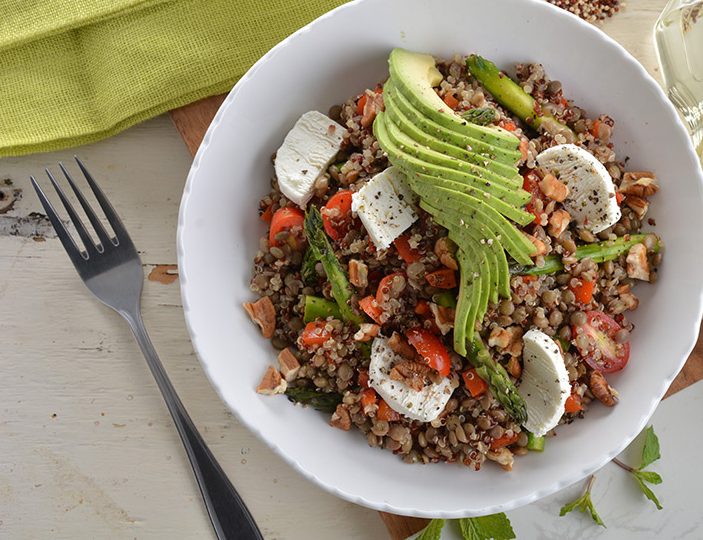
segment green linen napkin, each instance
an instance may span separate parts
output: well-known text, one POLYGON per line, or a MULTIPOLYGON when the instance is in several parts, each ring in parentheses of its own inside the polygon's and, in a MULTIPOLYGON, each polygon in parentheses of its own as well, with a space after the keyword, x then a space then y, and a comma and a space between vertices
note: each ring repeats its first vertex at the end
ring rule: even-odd
POLYGON ((0 157, 53 150, 88 143, 114 134, 145 119, 208 96, 227 91, 261 55, 283 38, 324 12, 343 4, 345 0, 135 0, 0 0, 0 157))

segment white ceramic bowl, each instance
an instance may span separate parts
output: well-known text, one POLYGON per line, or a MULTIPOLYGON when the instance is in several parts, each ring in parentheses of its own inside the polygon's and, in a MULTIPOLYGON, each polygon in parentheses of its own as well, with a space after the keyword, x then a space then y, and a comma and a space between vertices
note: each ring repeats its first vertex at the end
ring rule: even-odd
POLYGON ((454 518, 504 511, 542 498, 590 474, 620 452, 643 427, 694 345, 701 317, 703 204, 701 172, 687 134, 659 87, 627 52, 595 28, 541 0, 361 0, 346 5, 318 19, 271 50, 236 85, 217 114, 193 163, 182 201, 178 234, 179 265, 184 309, 194 346, 215 388, 239 419, 306 477, 344 499, 373 508, 407 515, 454 518), (267 365, 275 361, 275 352, 248 318, 240 304, 253 298, 248 288, 252 260, 265 227, 257 217, 257 201, 268 192, 273 171, 270 157, 300 114, 313 108, 323 111, 385 78, 388 53, 395 45, 446 57, 456 53, 478 52, 505 68, 527 61, 543 62, 551 77, 562 81, 567 95, 594 115, 606 112, 616 120, 615 143, 620 157, 630 156, 629 168, 656 171, 663 187, 652 203, 651 213, 668 248, 657 286, 639 285, 641 308, 631 317, 637 327, 633 337, 631 361, 623 372, 611 378, 622 399, 613 410, 594 405, 585 419, 558 429, 558 437, 549 440, 545 451, 519 458, 511 474, 488 464, 478 473, 453 465, 407 465, 389 452, 370 448, 358 431, 345 432, 327 427, 326 418, 312 410, 294 407, 283 397, 261 397, 253 391, 267 365))

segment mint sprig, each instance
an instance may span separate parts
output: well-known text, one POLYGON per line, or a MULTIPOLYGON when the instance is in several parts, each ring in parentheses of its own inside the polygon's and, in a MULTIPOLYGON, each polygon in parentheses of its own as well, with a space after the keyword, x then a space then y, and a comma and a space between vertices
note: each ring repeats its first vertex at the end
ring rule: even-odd
POLYGON ((445 519, 433 519, 421 532, 419 536, 414 540, 439 540, 445 523, 445 519))
POLYGON ((660 458, 660 447, 657 435, 656 435, 652 426, 645 429, 645 439, 640 466, 637 468, 630 467, 616 458, 612 461, 617 465, 632 474, 645 497, 654 503, 659 511, 663 508, 657 497, 647 484, 657 485, 662 483, 662 479, 660 475, 655 472, 642 470, 660 458))
POLYGON ((593 474, 589 478, 586 489, 582 495, 573 501, 563 506, 560 511, 560 516, 563 516, 575 510, 578 510, 583 513, 588 512, 595 523, 601 526, 606 527, 606 526, 596 511, 591 499, 591 490, 595 478, 593 474))
POLYGON ((463 540, 511 540, 516 538, 510 522, 505 513, 499 513, 486 516, 471 518, 465 518, 459 519, 459 526, 463 540))

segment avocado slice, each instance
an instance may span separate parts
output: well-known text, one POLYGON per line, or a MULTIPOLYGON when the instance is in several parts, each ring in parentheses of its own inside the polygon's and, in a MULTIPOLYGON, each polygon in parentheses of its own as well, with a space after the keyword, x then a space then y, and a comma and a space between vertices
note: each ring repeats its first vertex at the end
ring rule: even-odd
POLYGON ((481 200, 472 196, 441 188, 423 186, 415 181, 412 185, 413 190, 423 199, 420 204, 422 208, 425 202, 447 214, 451 215, 457 223, 467 228, 476 226, 477 222, 484 223, 492 232, 497 240, 516 261, 526 261, 521 264, 529 264, 532 260, 530 256, 536 248, 529 240, 494 209, 481 200))
POLYGON ((385 113, 379 113, 373 125, 373 132, 382 148, 388 155, 391 162, 405 171, 411 171, 433 175, 459 182, 469 184, 487 193, 491 196, 502 200, 509 204, 523 205, 530 199, 531 195, 522 189, 512 189, 483 180, 471 174, 427 162, 410 155, 399 148, 389 137, 384 117, 385 113))
POLYGON ((476 309, 480 301, 480 291, 483 285, 480 269, 477 259, 481 257, 480 252, 468 254, 463 250, 457 251, 457 257, 461 271, 461 280, 457 304, 453 339, 455 351, 463 356, 467 355, 466 344, 467 328, 473 328, 475 324, 476 309))
POLYGON ((404 133, 416 141, 436 151, 472 164, 481 169, 486 169, 506 178, 515 178, 520 176, 516 166, 500 162, 488 156, 469 151, 466 146, 460 147, 444 141, 437 137, 417 127, 399 107, 394 96, 395 90, 391 83, 387 83, 384 89, 384 97, 385 111, 391 121, 404 133))
POLYGON ((470 148, 472 152, 484 157, 513 167, 522 157, 517 147, 520 143, 513 137, 517 143, 516 147, 508 149, 494 146, 489 143, 452 131, 433 121, 417 110, 407 98, 395 88, 393 81, 389 80, 384 86, 384 94, 388 91, 397 109, 403 112, 410 121, 427 133, 449 144, 462 148, 470 148))
POLYGON ((504 201, 494 197, 486 197, 486 193, 467 184, 422 173, 405 173, 409 176, 415 176, 420 181, 476 197, 481 197, 485 199, 487 203, 494 208, 501 214, 522 226, 529 224, 534 220, 534 214, 527 212, 516 206, 509 204, 504 201))
POLYGON ((390 140, 403 151, 424 161, 467 173, 489 182, 509 188, 519 188, 522 184, 522 178, 516 174, 511 177, 498 174, 464 160, 436 151, 423 143, 415 140, 403 132, 394 122, 390 121, 388 113, 383 113, 383 119, 390 140))
POLYGON ((467 135, 495 146, 508 149, 516 148, 515 137, 509 132, 500 128, 475 125, 468 122, 456 114, 434 91, 434 87, 441 82, 442 76, 436 67, 434 58, 430 55, 411 52, 397 47, 391 53, 389 59, 389 71, 398 88, 419 111, 441 125, 456 132, 467 135))

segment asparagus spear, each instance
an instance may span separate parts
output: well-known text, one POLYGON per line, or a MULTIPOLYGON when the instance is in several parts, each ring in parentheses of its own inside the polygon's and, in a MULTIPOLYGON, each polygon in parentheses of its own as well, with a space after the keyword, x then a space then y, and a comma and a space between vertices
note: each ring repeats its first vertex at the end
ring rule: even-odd
POLYGON ((498 102, 536 130, 538 130, 546 121, 555 124, 560 131, 565 130, 573 133, 571 129, 551 115, 542 111, 538 112, 534 98, 528 94, 516 83, 509 77, 499 71, 495 64, 477 55, 471 55, 467 60, 467 67, 470 73, 489 91, 498 102))
POLYGON ((324 298, 308 295, 305 296, 304 317, 304 322, 307 323, 319 319, 325 319, 330 316, 339 319, 343 318, 336 303, 330 301, 324 298))
POLYGON ((481 107, 468 110, 461 114, 462 117, 469 122, 479 125, 487 125, 492 123, 498 119, 497 111, 491 107, 481 107))
POLYGON ((320 279, 315 268, 316 264, 319 260, 315 256, 311 247, 308 247, 304 255, 301 268, 301 276, 305 285, 314 285, 320 279))
MULTIPOLYGON (((578 261, 589 257, 594 263, 601 263, 609 260, 613 260, 625 253, 633 246, 639 243, 643 243, 648 234, 635 234, 617 238, 616 240, 610 241, 610 240, 579 246, 576 251, 575 256, 578 261)), ((543 275, 556 273, 564 269, 561 257, 557 255, 550 255, 544 258, 544 265, 539 267, 535 266, 528 267, 519 265, 511 265, 510 270, 511 274, 526 275, 543 275)), ((658 252, 660 248, 660 239, 652 234, 656 239, 653 250, 654 254, 658 252)))
POLYGON ((284 393, 290 401, 303 404, 308 405, 317 410, 322 412, 331 413, 335 411, 336 407, 342 400, 342 396, 334 392, 326 393, 320 392, 314 389, 302 386, 297 387, 288 387, 284 393))
POLYGON ((332 247, 324 231, 322 218, 319 209, 312 206, 305 216, 304 229, 313 256, 321 261, 327 277, 332 287, 332 295, 337 303, 342 319, 359 324, 364 321, 353 309, 350 304, 352 290, 344 270, 335 255, 332 247))
POLYGON ((527 420, 527 414, 525 402, 518 392, 504 368, 492 359, 481 338, 477 336, 470 345, 470 353, 468 357, 480 377, 487 382, 495 398, 501 403, 508 414, 517 422, 521 424, 527 420))

